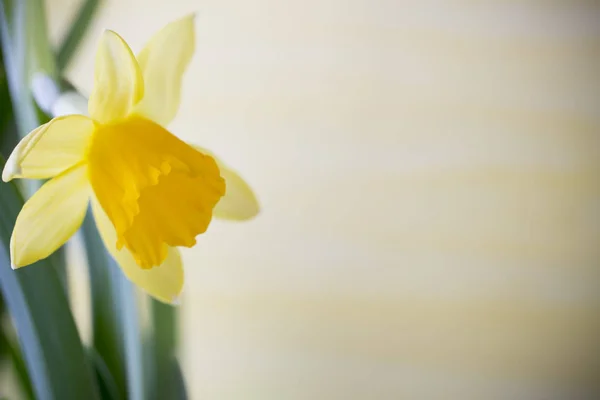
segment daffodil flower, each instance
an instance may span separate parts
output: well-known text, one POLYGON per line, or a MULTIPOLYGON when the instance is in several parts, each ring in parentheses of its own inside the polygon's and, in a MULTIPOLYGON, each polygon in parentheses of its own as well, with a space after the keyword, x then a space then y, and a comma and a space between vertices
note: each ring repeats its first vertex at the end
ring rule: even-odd
POLYGON ((196 242, 196 236, 205 232, 213 216, 237 220, 251 219, 258 211, 258 205, 252 191, 242 178, 207 151, 183 142, 164 127, 174 118, 179 106, 182 77, 194 51, 194 17, 189 16, 168 25, 153 37, 136 58, 124 40, 115 32, 105 31, 100 41, 95 63, 94 86, 88 102, 89 117, 84 115, 59 116, 28 134, 17 146, 9 158, 2 175, 5 182, 15 178, 50 179, 28 200, 17 218, 10 245, 12 268, 25 266, 47 257, 67 241, 81 226, 91 199, 92 210, 103 241, 128 278, 157 299, 167 302, 175 300, 182 290, 184 273, 178 246, 192 247, 196 242))

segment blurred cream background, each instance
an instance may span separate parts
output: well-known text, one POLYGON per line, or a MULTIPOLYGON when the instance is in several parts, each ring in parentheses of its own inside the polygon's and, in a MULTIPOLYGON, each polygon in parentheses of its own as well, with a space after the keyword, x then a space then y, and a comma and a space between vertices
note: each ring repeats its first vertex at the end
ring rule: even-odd
MULTIPOLYGON (((96 41, 104 27, 116 30, 138 51, 148 37, 168 22, 190 12, 197 11, 197 53, 186 76, 181 111, 171 129, 181 137, 215 150, 253 185, 264 209, 260 217, 244 225, 216 221, 195 249, 184 251, 187 280, 182 306, 182 359, 192 399, 591 399, 600 396, 600 3, 593 1, 404 2, 397 0, 215 1, 107 0, 67 77, 89 94, 96 41)), ((54 40, 58 40, 75 9, 76 0, 47 0, 54 40)))

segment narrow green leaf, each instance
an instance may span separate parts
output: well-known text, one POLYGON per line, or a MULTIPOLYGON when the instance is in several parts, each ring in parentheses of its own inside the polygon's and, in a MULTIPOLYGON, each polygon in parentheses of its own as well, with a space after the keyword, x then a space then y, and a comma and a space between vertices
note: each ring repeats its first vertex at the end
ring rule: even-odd
POLYGON ((186 392, 184 382, 179 365, 176 359, 177 339, 178 334, 177 327, 177 308, 151 299, 152 343, 151 347, 153 354, 152 370, 154 374, 153 379, 149 381, 150 388, 146 391, 153 395, 153 399, 157 400, 162 399, 186 399, 186 392))
POLYGON ((140 326, 140 321, 136 299, 136 289, 134 285, 121 274, 120 285, 120 299, 122 311, 120 315, 122 319, 123 335, 125 341, 128 388, 128 400, 145 400, 143 352, 142 338, 140 326))
POLYGON ((135 296, 135 288, 125 277, 118 266, 106 250, 94 223, 92 213, 88 213, 83 225, 84 240, 87 254, 91 281, 93 324, 93 342, 94 346, 112 372, 120 395, 131 400, 145 400, 143 379, 144 375, 142 357, 142 341, 138 311, 138 307, 135 296))
POLYGON ((17 132, 16 126, 12 117, 9 116, 5 119, 0 121, 0 125, 1 123, 3 125, 0 131, 0 154, 3 158, 7 159, 18 142, 19 138, 17 132))
MULTIPOLYGON (((2 58, 8 90, 10 97, 18 137, 23 137, 29 132, 41 124, 47 122, 47 117, 40 113, 31 94, 30 87, 32 75, 37 72, 42 72, 49 76, 55 76, 56 72, 54 57, 49 47, 44 4, 43 0, 14 1, 6 0, 0 0, 0 36, 2 47, 2 58)), ((64 249, 60 248, 51 256, 53 265, 65 290, 68 295, 67 276, 64 249)), ((12 147, 16 142, 14 127, 10 120, 2 145, 12 147)), ((40 186, 39 181, 28 181, 21 182, 26 191, 30 195, 40 186)))
POLYGON ((44 2, 40 0, 16 1, 0 0, 0 34, 2 41, 3 61, 9 89, 11 96, 18 129, 21 137, 39 125, 38 112, 30 91, 30 85, 33 74, 40 72, 52 77, 56 77, 56 68, 53 55, 50 49, 46 24, 44 2))
POLYGON ((113 282, 118 281, 120 272, 112 259, 105 249, 97 230, 91 210, 89 210, 82 226, 85 248, 87 256, 90 279, 92 318, 93 346, 97 352, 101 356, 112 373, 119 396, 123 398, 126 396, 125 354, 120 317, 121 309, 119 302, 118 286, 113 282))
POLYGON ((55 57, 50 46, 47 25, 45 7, 46 2, 43 0, 29 0, 25 1, 17 1, 20 7, 25 2, 25 14, 23 18, 24 24, 23 28, 25 33, 26 43, 25 49, 26 67, 25 73, 27 80, 27 88, 29 89, 31 78, 35 73, 42 73, 53 78, 57 78, 57 71, 55 57))
MULTIPOLYGON (((12 120, 12 105, 9 93, 8 85, 4 63, 3 59, 2 52, 0 52, 0 137, 4 146, 5 138, 4 131, 6 130, 7 126, 12 120)), ((0 36, 2 35, 2 31, 0 29, 0 36)), ((0 44, 2 41, 0 38, 0 44)))
MULTIPOLYGON (((0 153, 6 160, 18 142, 19 138, 14 119, 12 115, 12 105, 8 87, 8 83, 4 74, 0 78, 0 153)), ((2 62, 2 53, 0 50, 0 70, 4 71, 4 66, 2 62)), ((2 42, 0 38, 0 43, 2 42)))
POLYGON ((4 330, 0 332, 0 346, 6 349, 9 355, 10 361, 14 370, 22 391, 25 397, 32 400, 34 399, 33 389, 27 371, 26 367, 19 348, 8 336, 4 330))
POLYGON ((96 383, 86 356, 63 288, 56 271, 48 259, 39 261, 33 265, 14 271, 10 268, 9 248, 10 238, 17 215, 23 205, 23 200, 14 184, 0 182, 0 201, 2 212, 0 216, 0 289, 13 320, 37 399, 75 400, 99 398, 96 383))
POLYGON ((152 326, 154 335, 154 339, 156 347, 157 361, 161 361, 171 357, 175 354, 175 350, 177 345, 177 331, 176 327, 177 321, 177 310, 174 306, 160 302, 154 299, 150 299, 151 309, 152 326))
POLYGON ((115 382, 111 372, 103 359, 94 349, 90 349, 89 354, 91 360, 94 368, 99 386, 100 393, 103 400, 121 400, 122 398, 119 393, 115 382))
POLYGON ((187 400, 188 396, 187 397, 187 392, 185 384, 185 380, 179 363, 176 359, 173 365, 172 374, 173 372, 173 378, 172 383, 173 381, 172 391, 169 398, 175 400, 187 400))
POLYGON ((154 362, 154 346, 153 337, 147 329, 144 333, 143 348, 142 346, 143 354, 143 362, 144 386, 148 395, 148 400, 155 400, 157 395, 155 390, 156 384, 156 372, 154 362))
POLYGON ((62 72, 66 68, 84 36, 98 8, 100 1, 98 0, 86 0, 80 8, 70 28, 61 44, 57 53, 57 69, 62 72))
MULTIPOLYGON (((6 311, 4 301, 1 292, 0 293, 0 329, 2 326, 2 321, 4 320, 6 311)), ((7 350, 4 346, 2 341, 0 341, 0 363, 2 360, 4 355, 6 354, 7 350)), ((4 331, 0 330, 0 335, 2 335, 4 331)))
POLYGON ((0 36, 2 44, 3 59, 9 91, 11 95, 16 124, 21 136, 38 126, 37 111, 29 89, 29 72, 30 68, 27 62, 26 40, 27 34, 25 26, 27 2, 20 1, 15 4, 7 0, 1 0, 0 5, 0 36))

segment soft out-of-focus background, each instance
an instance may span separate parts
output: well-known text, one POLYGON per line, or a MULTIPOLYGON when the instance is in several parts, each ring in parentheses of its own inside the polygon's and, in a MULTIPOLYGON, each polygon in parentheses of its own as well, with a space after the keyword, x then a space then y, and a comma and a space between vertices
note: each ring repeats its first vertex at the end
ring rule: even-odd
MULTIPOLYGON (((194 249, 184 251, 187 279, 182 305, 182 361, 192 399, 591 399, 600 397, 600 3, 593 1, 451 1, 441 2, 364 0, 282 1, 107 0, 67 76, 85 93, 91 89, 95 43, 104 27, 118 31, 138 51, 148 37, 168 22, 190 12, 197 12, 197 53, 185 78, 182 107, 172 129, 181 137, 212 149, 243 174, 258 193, 264 212, 255 220, 241 225, 216 221, 194 249)), ((47 0, 53 38, 58 39, 75 11, 76 0, 47 0)))

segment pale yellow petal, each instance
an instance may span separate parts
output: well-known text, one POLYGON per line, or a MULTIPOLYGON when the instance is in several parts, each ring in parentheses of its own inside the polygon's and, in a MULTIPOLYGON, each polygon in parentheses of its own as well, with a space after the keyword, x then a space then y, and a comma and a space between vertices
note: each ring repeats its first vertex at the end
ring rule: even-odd
POLYGON ((84 165, 80 165, 68 170, 44 184, 25 204, 17 218, 10 242, 11 261, 14 268, 25 266, 47 257, 59 248, 78 230, 85 216, 91 191, 90 187, 87 182, 86 169, 84 165))
POLYGON ((145 96, 136 108, 136 112, 165 126, 174 118, 179 108, 181 93, 182 77, 193 55, 195 47, 194 16, 190 15, 169 24, 153 36, 138 56, 138 61, 144 77, 145 87, 145 96))
POLYGON ((22 139, 13 151, 6 163, 1 179, 6 182, 14 178, 44 179, 55 176, 82 161, 88 144, 94 130, 94 123, 90 118, 79 115, 69 115, 56 118, 34 130, 22 139))
POLYGON ((144 89, 144 84, 140 68, 131 50, 124 40, 114 31, 106 30, 99 43, 96 56, 94 76, 94 86, 89 99, 88 108, 90 116, 95 120, 101 123, 106 123, 126 117, 130 112, 135 104, 143 97, 144 89))
POLYGON ((246 182, 238 173, 231 169, 210 151, 199 146, 193 145, 197 150, 214 158, 220 170, 221 177, 226 181, 226 188, 225 195, 222 197, 213 210, 213 216, 222 219, 242 221, 250 219, 256 216, 260 212, 260 207, 256 197, 250 186, 246 182))
POLYGON ((109 252, 115 259, 120 266, 126 276, 130 280, 149 294, 162 302, 171 303, 175 303, 183 288, 184 276, 183 267, 178 249, 173 247, 169 247, 167 256, 161 265, 150 269, 143 269, 137 265, 131 253, 124 246, 121 250, 117 250, 116 244, 117 238, 115 229, 100 205, 96 199, 92 199, 92 208, 98 229, 103 240, 109 252))

